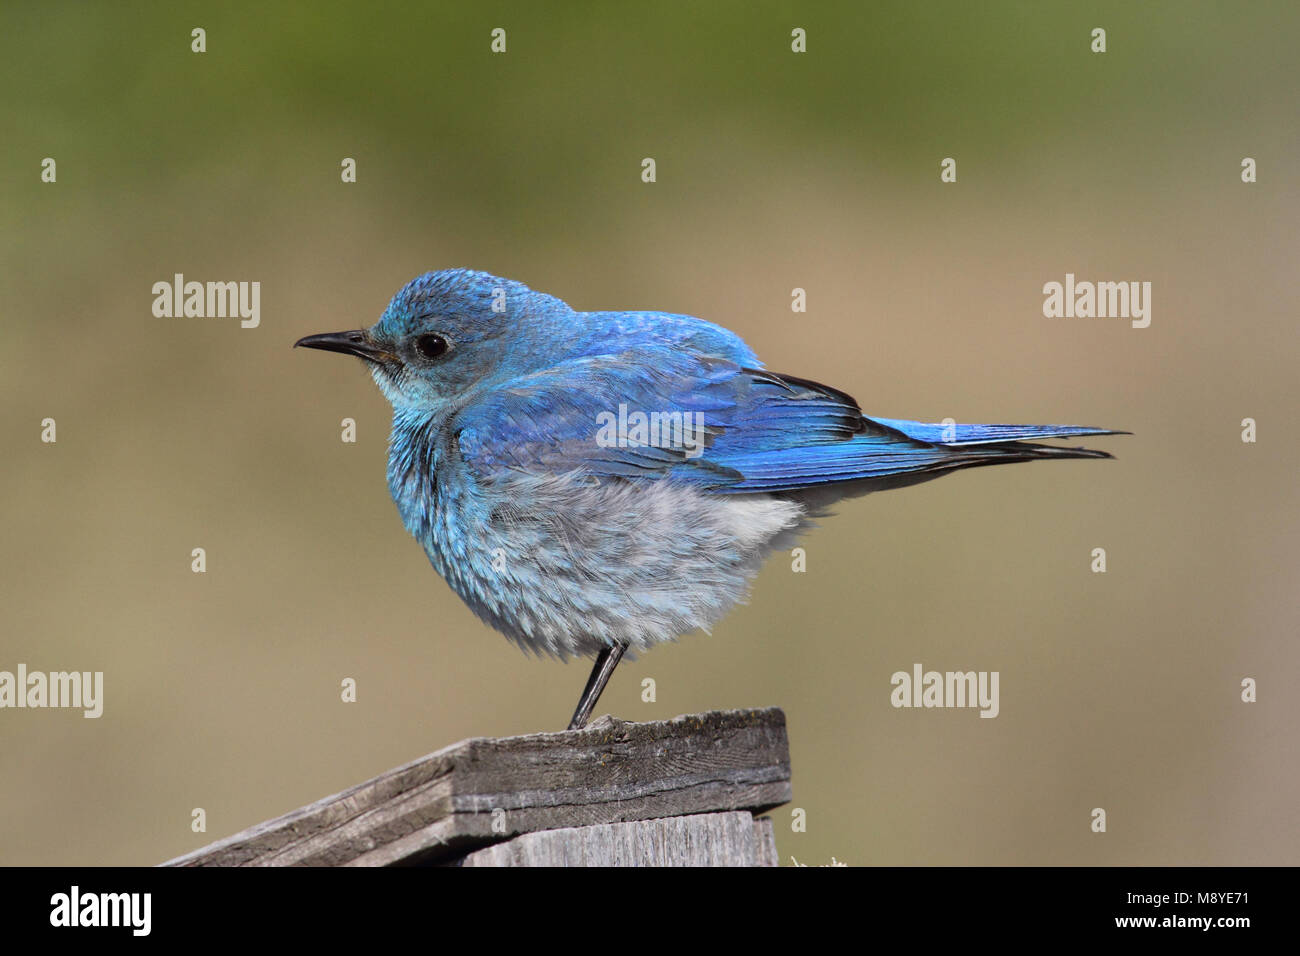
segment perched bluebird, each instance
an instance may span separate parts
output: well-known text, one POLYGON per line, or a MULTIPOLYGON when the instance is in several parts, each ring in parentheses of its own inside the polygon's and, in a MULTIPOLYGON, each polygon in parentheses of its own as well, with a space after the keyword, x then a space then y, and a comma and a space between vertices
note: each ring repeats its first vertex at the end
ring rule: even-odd
POLYGON ((394 409, 386 478, 400 516, 440 574, 478 616, 526 650, 597 658, 569 729, 582 728, 621 656, 715 624, 742 598, 767 554, 784 548, 839 499, 917 483, 969 467, 1052 458, 1109 458, 1104 452, 1023 441, 1118 432, 1088 427, 922 423, 866 416, 848 394, 809 380, 768 371, 738 335, 692 316, 652 312, 579 312, 554 297, 482 272, 455 269, 428 273, 405 285, 370 329, 307 336, 295 344, 359 356, 394 409))

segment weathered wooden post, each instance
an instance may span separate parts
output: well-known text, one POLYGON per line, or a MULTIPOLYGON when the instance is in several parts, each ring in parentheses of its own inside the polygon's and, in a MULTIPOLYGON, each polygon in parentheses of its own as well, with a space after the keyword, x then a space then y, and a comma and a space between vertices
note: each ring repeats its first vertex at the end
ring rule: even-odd
POLYGON ((167 862, 166 866, 641 865, 775 866, 777 861, 771 820, 755 816, 791 799, 791 776, 785 718, 780 708, 690 714, 665 721, 631 723, 604 716, 580 731, 465 740, 319 801, 167 862))

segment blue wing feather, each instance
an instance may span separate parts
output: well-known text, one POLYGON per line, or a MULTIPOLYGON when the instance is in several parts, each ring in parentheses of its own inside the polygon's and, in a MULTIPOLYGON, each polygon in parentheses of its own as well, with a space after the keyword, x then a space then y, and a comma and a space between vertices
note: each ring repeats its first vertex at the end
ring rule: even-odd
MULTIPOLYGON (((497 386, 468 406, 454 424, 461 456, 485 479, 510 468, 559 474, 580 469, 601 479, 670 479, 720 493, 786 492, 837 483, 933 474, 975 465, 1053 457, 1109 457, 1101 452, 1028 443, 1021 440, 1113 433, 1107 430, 1072 426, 968 425, 948 426, 865 416, 851 396, 818 383, 765 371, 747 364, 753 356, 737 337, 705 322, 694 328, 686 317, 666 316, 658 326, 660 342, 610 354, 580 354, 552 367, 497 386), (644 412, 695 413, 706 429, 703 453, 671 444, 605 447, 597 441, 599 415, 619 412, 619 405, 644 412), (701 346, 717 347, 722 353, 700 351, 701 346)), ((629 334, 640 335, 653 314, 631 313, 624 317, 629 334)))

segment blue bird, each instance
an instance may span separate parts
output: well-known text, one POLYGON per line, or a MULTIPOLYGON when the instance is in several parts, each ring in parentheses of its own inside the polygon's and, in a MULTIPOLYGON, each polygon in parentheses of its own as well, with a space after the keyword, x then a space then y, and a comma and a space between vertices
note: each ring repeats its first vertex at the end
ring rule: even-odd
POLYGON ((386 478, 400 516, 441 576, 480 618, 526 650, 558 656, 595 656, 595 664, 569 728, 583 727, 621 656, 716 624, 745 594, 763 559, 788 546, 840 499, 913 484, 969 467, 1044 459, 1112 457, 1101 451, 1042 444, 1028 440, 1121 433, 1106 429, 1058 425, 929 424, 867 416, 849 394, 806 379, 768 371, 738 335, 697 317, 657 312, 578 312, 557 298, 484 272, 456 269, 425 273, 402 288, 370 329, 306 336, 295 345, 359 356, 394 409, 386 478))

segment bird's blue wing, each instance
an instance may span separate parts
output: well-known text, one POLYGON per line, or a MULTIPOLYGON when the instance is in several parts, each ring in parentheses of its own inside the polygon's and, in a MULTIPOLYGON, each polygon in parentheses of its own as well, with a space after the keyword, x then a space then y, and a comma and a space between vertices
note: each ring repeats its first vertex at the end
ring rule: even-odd
POLYGON ((740 366, 729 359, 683 352, 668 346, 650 345, 617 354, 583 355, 499 385, 460 412, 452 423, 461 457, 484 479, 518 471, 558 474, 579 470, 600 478, 665 479, 678 467, 690 464, 688 480, 705 485, 734 483, 742 477, 704 460, 684 433, 680 442, 666 441, 653 444, 619 439, 617 424, 620 414, 691 412, 704 427, 699 443, 713 442, 720 427, 732 419, 745 385, 737 376, 740 366), (612 443, 607 425, 612 417, 616 425, 612 443))
POLYGON ((1108 457, 1102 452, 1025 443, 1015 439, 1109 433, 1104 430, 1069 426, 935 425, 865 416, 851 396, 818 383, 743 366, 729 358, 659 345, 647 345, 614 355, 586 355, 502 385, 461 413, 455 425, 461 455, 483 478, 514 470, 560 473, 580 469, 599 478, 668 479, 723 493, 787 492, 842 482, 922 476, 974 465, 1052 457, 1108 457), (600 441, 600 423, 622 413, 686 414, 703 428, 696 447, 659 434, 654 444, 600 441))

